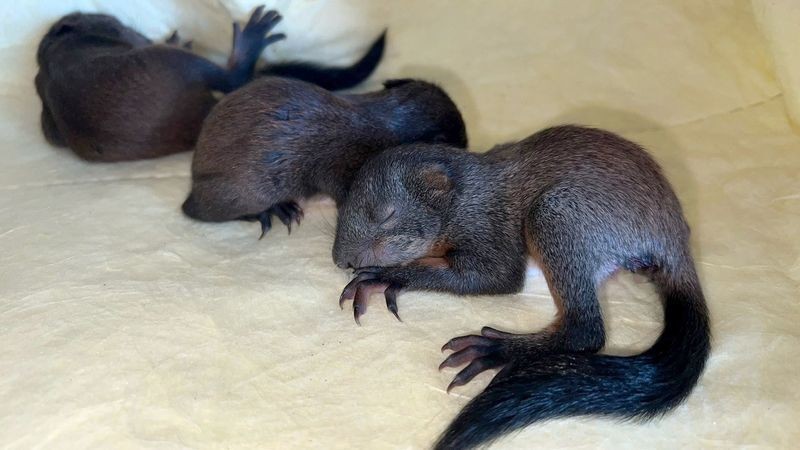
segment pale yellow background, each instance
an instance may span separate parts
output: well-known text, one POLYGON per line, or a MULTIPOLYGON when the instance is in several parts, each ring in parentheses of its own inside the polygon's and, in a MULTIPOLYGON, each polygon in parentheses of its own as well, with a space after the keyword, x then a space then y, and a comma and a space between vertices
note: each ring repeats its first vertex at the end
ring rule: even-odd
MULTIPOLYGON (((242 18, 256 2, 196 1, 71 1, 1 2, 0 17, 0 448, 425 448, 489 378, 490 373, 448 396, 443 390, 455 372, 437 372, 440 346, 450 338, 489 326, 526 332, 546 325, 555 311, 540 272, 531 268, 524 293, 513 296, 459 298, 451 295, 408 293, 399 298, 403 323, 396 322, 376 297, 360 328, 335 302, 349 276, 332 265, 330 254, 335 210, 327 200, 308 203, 305 222, 290 236, 278 226, 261 242, 255 223, 203 224, 185 219, 178 209, 188 190, 190 155, 115 165, 88 164, 46 144, 38 128, 40 105, 33 88, 35 47, 49 23, 74 9, 110 11, 154 38, 166 37, 175 27, 219 58, 229 47, 231 17, 242 18)), ((495 448, 794 448, 800 440, 800 310, 800 138, 788 124, 783 92, 791 91, 791 52, 774 53, 800 41, 799 23, 781 22, 780 1, 667 1, 294 0, 275 2, 287 16, 279 28, 290 36, 266 53, 269 58, 290 57, 338 63, 350 62, 385 25, 390 28, 385 61, 365 88, 377 88, 384 77, 415 76, 439 82, 463 109, 474 151, 527 135, 551 123, 574 122, 610 128, 645 145, 663 166, 685 206, 698 266, 713 317, 714 349, 706 372, 688 401, 663 419, 641 426, 585 417, 534 425, 497 443, 495 448)), ((646 280, 625 275, 611 282, 603 294, 612 353, 625 353, 648 346, 660 327, 658 301, 646 280)))

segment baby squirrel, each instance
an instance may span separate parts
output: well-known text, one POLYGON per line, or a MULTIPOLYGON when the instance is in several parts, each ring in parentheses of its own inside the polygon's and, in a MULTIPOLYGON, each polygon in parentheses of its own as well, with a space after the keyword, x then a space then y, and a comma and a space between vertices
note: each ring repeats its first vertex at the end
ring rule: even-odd
MULTIPOLYGON (((119 161, 155 157, 192 149, 200 131, 203 120, 216 102, 212 91, 229 93, 251 80, 259 56, 268 45, 285 38, 284 34, 267 34, 282 18, 276 11, 265 12, 263 6, 255 9, 244 29, 234 23, 233 49, 225 69, 191 52, 191 42, 181 43, 176 31, 164 44, 156 44, 110 15, 73 13, 53 24, 41 42, 37 52, 39 71, 35 79, 36 88, 43 105, 41 123, 44 135, 52 145, 71 148, 81 158, 93 161, 119 161)), ((358 83, 370 74, 382 57, 384 38, 382 34, 363 59, 350 68, 325 68, 306 63, 290 63, 267 66, 261 73, 296 77, 318 82, 329 88, 346 88, 358 83)))
POLYGON ((402 289, 444 291, 459 294, 507 294, 522 289, 528 254, 539 261, 558 309, 557 319, 547 329, 529 334, 513 334, 484 327, 479 335, 455 337, 441 349, 454 351, 439 368, 466 365, 447 388, 463 385, 484 370, 503 367, 486 389, 472 400, 441 436, 435 448, 469 448, 490 442, 502 434, 540 420, 563 416, 588 415, 642 418, 656 417, 679 404, 689 394, 701 374, 711 348, 708 312, 689 247, 689 231, 679 202, 656 162, 639 146, 607 131, 575 126, 562 126, 543 130, 519 142, 498 146, 484 154, 463 153, 441 145, 408 145, 386 151, 363 165, 340 212, 332 258, 340 268, 354 268, 357 275, 344 290, 339 302, 353 298, 355 319, 365 310, 368 294, 384 291, 388 308, 396 314, 396 293, 402 289), (598 291, 601 285, 618 268, 649 274, 663 297, 664 329, 654 345, 642 354, 626 357, 598 354, 606 342, 598 291))
POLYGON ((202 221, 257 220, 262 224, 262 235, 271 228, 271 218, 274 214, 291 230, 292 221, 299 222, 303 214, 297 201, 321 193, 330 196, 340 205, 344 200, 355 173, 368 158, 389 147, 412 142, 443 143, 465 148, 467 140, 464 122, 457 107, 442 89, 428 82, 408 79, 387 81, 383 90, 364 94, 338 95, 306 82, 281 78, 266 77, 254 81, 223 99, 213 110, 205 122, 194 153, 191 191, 182 208, 186 215, 202 221))
POLYGON ((65 16, 53 25, 40 43, 37 54, 39 70, 35 80, 36 87, 43 104, 41 119, 44 135, 51 144, 70 148, 82 158, 94 161, 118 161, 155 157, 192 149, 204 119, 216 101, 211 91, 231 92, 251 79, 257 59, 267 45, 284 38, 283 34, 266 34, 282 19, 276 11, 263 12, 263 7, 258 7, 243 29, 234 23, 233 47, 226 69, 182 47, 176 33, 164 44, 154 44, 144 36, 108 15, 75 13, 65 16))

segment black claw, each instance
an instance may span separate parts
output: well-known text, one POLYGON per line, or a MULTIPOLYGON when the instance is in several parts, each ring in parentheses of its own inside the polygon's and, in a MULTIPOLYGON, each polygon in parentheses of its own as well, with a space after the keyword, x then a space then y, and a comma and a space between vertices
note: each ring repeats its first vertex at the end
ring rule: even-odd
POLYGON ((455 387, 464 385, 470 382, 477 375, 484 371, 497 367, 503 364, 498 359, 490 356, 485 356, 472 360, 467 367, 461 370, 454 378, 452 382, 448 385, 447 390, 448 393, 455 387))
POLYGON ((269 209, 267 211, 277 217, 288 229, 291 234, 292 222, 296 222, 299 226, 300 221, 303 216, 302 210, 296 202, 285 202, 276 204, 269 209))
POLYGON ((385 302, 386 300, 387 309, 396 317, 398 321, 402 322, 402 320, 399 316, 397 302, 397 295, 400 290, 400 286, 392 284, 384 290, 385 302))
POLYGON ((291 228, 292 219, 290 213, 284 204, 279 204, 273 207, 273 212, 284 225, 291 228))
POLYGON ((271 229, 271 219, 270 214, 266 211, 265 211, 258 215, 258 220, 261 224, 261 233, 259 239, 260 241, 264 237, 267 232, 271 229))
POLYGON ((366 287, 368 282, 370 281, 359 283, 354 296, 353 303, 354 318, 357 324, 360 326, 360 316, 364 314, 367 310, 369 295, 369 291, 366 287))
POLYGON ((467 336, 462 336, 454 338, 447 342, 441 349, 442 353, 446 350, 451 350, 455 352, 459 351, 471 346, 482 346, 491 345, 492 341, 484 336, 469 335, 467 336))
POLYGON ((454 387, 465 385, 481 372, 510 364, 515 356, 514 347, 509 347, 518 336, 510 333, 504 332, 485 326, 481 331, 481 335, 469 335, 453 338, 442 347, 442 351, 449 350, 453 351, 439 366, 440 370, 447 367, 456 367, 466 364, 464 368, 455 376, 447 388, 448 393, 454 387))
POLYGON ((288 202, 287 204, 293 213, 295 221, 299 224, 300 222, 304 217, 304 213, 302 209, 296 202, 288 202))
POLYGON ((456 352, 455 352, 450 355, 439 365, 439 371, 446 367, 457 367, 485 356, 492 352, 492 348, 487 346, 471 346, 456 352))
POLYGON ((354 303, 353 308, 354 318, 357 325, 361 326, 360 319, 361 314, 362 314, 360 306, 358 303, 354 303))

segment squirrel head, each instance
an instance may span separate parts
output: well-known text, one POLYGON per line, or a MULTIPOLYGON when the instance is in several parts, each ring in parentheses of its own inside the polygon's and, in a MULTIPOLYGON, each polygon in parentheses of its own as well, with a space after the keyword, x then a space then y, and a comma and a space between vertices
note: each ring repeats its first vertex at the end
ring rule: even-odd
POLYGON ((341 268, 384 267, 404 265, 426 256, 441 242, 450 211, 458 196, 458 173, 445 155, 465 152, 452 147, 418 144, 390 149, 373 158, 360 169, 344 203, 340 209, 333 251, 334 262, 341 268))
POLYGON ((77 38, 84 41, 90 40, 99 44, 128 44, 134 46, 145 45, 150 42, 147 38, 134 30, 124 25, 112 15, 80 13, 76 12, 66 15, 51 26, 41 42, 37 52, 37 58, 41 66, 46 53, 52 49, 57 51, 63 42, 64 48, 70 48, 77 38))

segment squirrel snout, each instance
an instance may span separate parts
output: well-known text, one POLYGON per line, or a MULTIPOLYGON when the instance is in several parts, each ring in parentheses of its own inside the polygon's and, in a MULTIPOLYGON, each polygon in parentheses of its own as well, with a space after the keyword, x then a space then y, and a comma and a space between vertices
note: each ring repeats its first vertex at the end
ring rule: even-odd
POLYGON ((340 253, 334 250, 334 262, 338 268, 346 270, 355 268, 354 267, 352 259, 345 255, 337 254, 340 253))
POLYGON ((183 204, 181 208, 185 215, 192 218, 198 218, 199 215, 198 206, 194 197, 193 193, 191 192, 183 204))
POLYGON ((341 269, 352 269, 354 268, 352 263, 348 261, 340 261, 335 264, 341 269))

